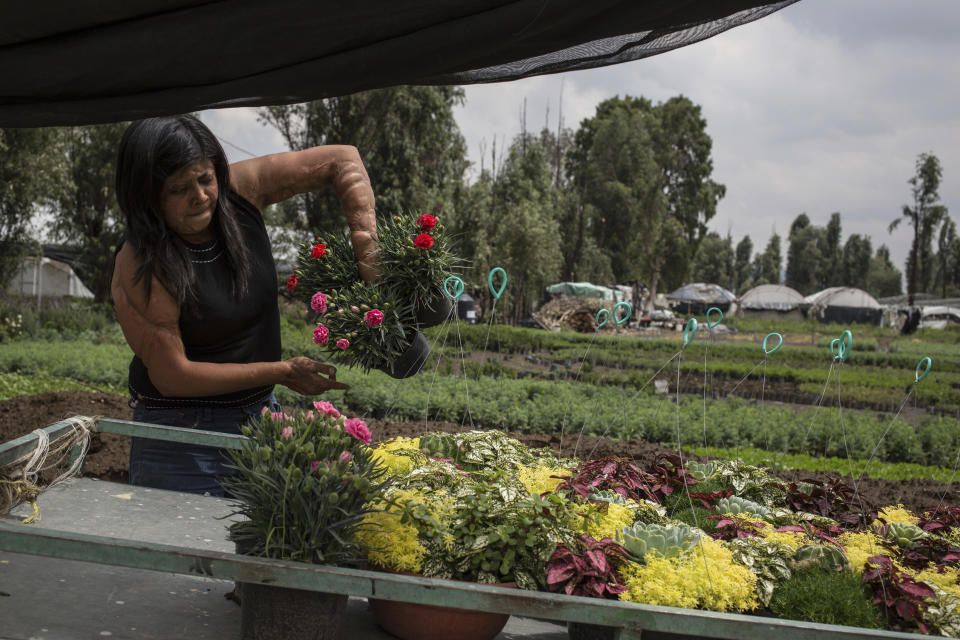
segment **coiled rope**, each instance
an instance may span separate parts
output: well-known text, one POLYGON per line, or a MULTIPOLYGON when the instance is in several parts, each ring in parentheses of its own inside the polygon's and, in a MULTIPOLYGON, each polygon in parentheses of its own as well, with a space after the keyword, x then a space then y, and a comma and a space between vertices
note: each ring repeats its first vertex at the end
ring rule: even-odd
POLYGON ((25 525, 40 520, 40 511, 37 500, 42 492, 76 475, 80 470, 90 445, 91 432, 99 417, 75 416, 67 420, 70 430, 60 434, 52 441, 45 430, 37 429, 31 432, 37 436, 37 444, 31 453, 0 467, 0 516, 6 515, 20 503, 30 503, 33 513, 22 521, 25 525), (48 482, 45 481, 46 472, 64 467, 74 446, 79 446, 79 453, 64 471, 48 482))

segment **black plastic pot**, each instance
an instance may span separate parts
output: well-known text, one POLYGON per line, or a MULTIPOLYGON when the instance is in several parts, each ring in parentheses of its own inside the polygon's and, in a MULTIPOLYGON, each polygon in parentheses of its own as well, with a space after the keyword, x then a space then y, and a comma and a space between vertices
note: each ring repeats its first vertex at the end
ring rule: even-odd
POLYGON ((339 640, 341 623, 347 606, 348 596, 300 589, 293 589, 255 583, 244 583, 242 589, 241 640, 339 640))
POLYGON ((391 363, 379 367, 379 369, 394 378, 400 379, 410 377, 417 374, 426 362, 430 352, 429 344, 426 338, 419 330, 415 335, 410 345, 404 353, 391 363))
POLYGON ((432 306, 428 306, 420 307, 416 309, 415 317, 417 324, 421 328, 427 328, 438 325, 451 317, 453 308, 453 302, 448 296, 444 295, 433 302, 432 306))

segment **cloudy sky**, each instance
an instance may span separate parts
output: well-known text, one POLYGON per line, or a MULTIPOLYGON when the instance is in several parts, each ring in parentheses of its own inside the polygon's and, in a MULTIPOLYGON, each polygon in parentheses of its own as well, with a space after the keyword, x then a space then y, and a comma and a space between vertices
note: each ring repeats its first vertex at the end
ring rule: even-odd
MULTIPOLYGON (((891 235, 886 227, 912 199, 907 181, 914 173, 918 154, 932 151, 943 164, 941 199, 956 220, 960 215, 960 86, 954 65, 960 62, 960 42, 955 35, 960 19, 960 3, 944 0, 803 0, 775 14, 696 44, 655 57, 622 65, 498 84, 466 87, 467 102, 456 114, 473 162, 479 167, 482 147, 488 156, 494 137, 499 147, 519 132, 521 108, 526 98, 527 128, 537 130, 545 123, 555 129, 561 102, 565 127, 575 128, 582 119, 592 115, 598 102, 615 95, 641 95, 658 102, 682 93, 701 106, 713 144, 714 178, 728 188, 709 227, 725 235, 729 230, 736 241, 749 234, 756 250, 765 245, 774 229, 783 236, 798 213, 806 212, 815 224, 824 225, 833 211, 842 213, 844 237, 854 232, 871 236, 875 246, 886 243, 901 270, 911 238, 908 224, 891 235)), ((232 160, 286 149, 277 133, 258 124, 253 109, 206 111, 202 117, 222 139, 232 160)))

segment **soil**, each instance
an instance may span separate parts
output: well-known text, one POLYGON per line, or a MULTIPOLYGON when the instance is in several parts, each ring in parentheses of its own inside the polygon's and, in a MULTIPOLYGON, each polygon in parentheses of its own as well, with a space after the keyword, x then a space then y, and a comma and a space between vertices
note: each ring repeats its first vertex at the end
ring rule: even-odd
MULTIPOLYGON (((126 397, 103 393, 69 391, 23 396, 0 402, 0 444, 75 415, 97 416, 132 420, 132 409, 128 406, 126 397)), ((510 435, 532 448, 546 447, 570 456, 575 450, 581 458, 589 457, 620 456, 635 459, 643 468, 653 462, 658 454, 670 449, 638 439, 620 440, 584 436, 578 441, 576 436, 568 435, 511 433, 510 435)), ((899 503, 914 511, 939 504, 960 505, 960 487, 931 480, 890 481, 865 477, 860 485, 860 494, 874 505, 881 506, 899 503)), ((95 434, 84 468, 84 475, 125 483, 128 477, 129 438, 112 434, 95 434)), ((465 429, 460 424, 432 422, 410 422, 402 423, 370 419, 369 426, 375 438, 382 441, 397 436, 417 436, 430 431, 455 432, 465 429)), ((781 471, 776 474, 787 480, 814 478, 822 480, 833 475, 820 472, 781 471)), ((684 452, 684 458, 703 461, 708 458, 684 452)))

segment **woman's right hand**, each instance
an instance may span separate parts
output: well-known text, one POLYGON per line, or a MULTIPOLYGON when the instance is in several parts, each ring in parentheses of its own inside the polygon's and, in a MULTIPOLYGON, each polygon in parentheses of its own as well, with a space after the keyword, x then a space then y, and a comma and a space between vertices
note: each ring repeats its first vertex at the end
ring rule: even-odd
POLYGON ((336 381, 336 368, 331 365, 315 361, 305 357, 294 357, 283 362, 288 368, 288 373, 280 383, 296 392, 307 396, 318 395, 330 389, 348 389, 349 385, 336 381))

